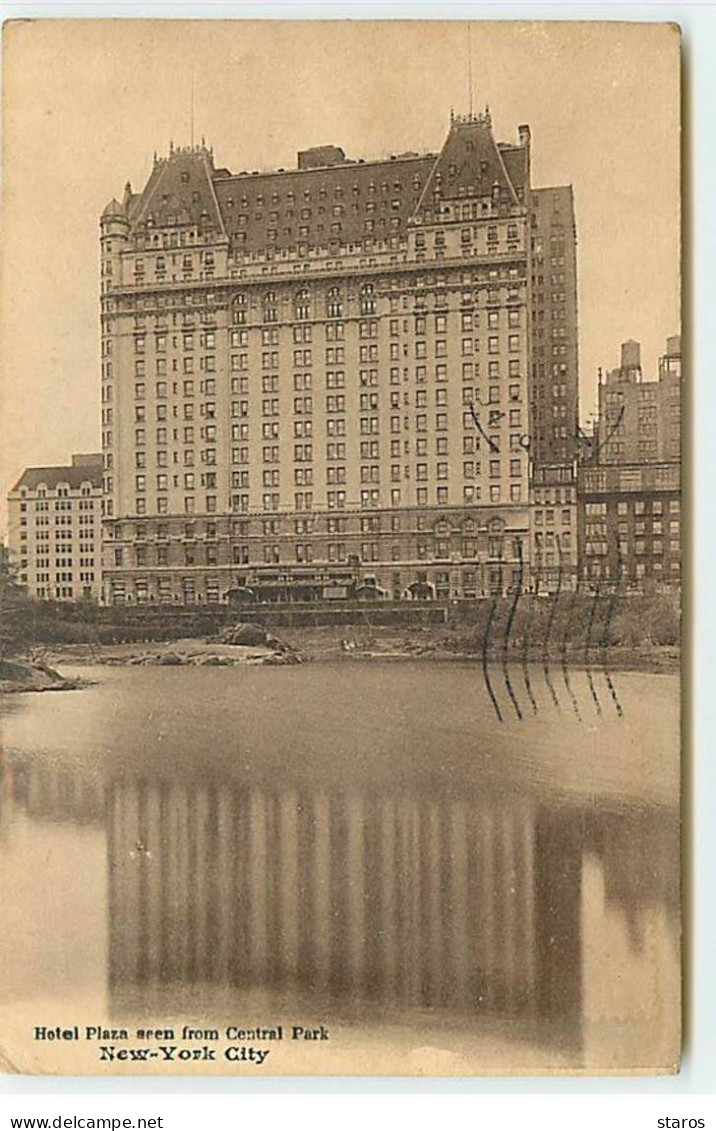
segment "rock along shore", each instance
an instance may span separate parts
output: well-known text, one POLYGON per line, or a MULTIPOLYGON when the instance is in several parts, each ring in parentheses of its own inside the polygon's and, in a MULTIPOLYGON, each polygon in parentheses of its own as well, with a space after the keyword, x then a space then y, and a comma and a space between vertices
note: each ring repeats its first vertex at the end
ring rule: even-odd
POLYGON ((67 678, 46 664, 26 659, 0 660, 0 694, 23 693, 29 692, 78 690, 90 684, 85 680, 67 678))

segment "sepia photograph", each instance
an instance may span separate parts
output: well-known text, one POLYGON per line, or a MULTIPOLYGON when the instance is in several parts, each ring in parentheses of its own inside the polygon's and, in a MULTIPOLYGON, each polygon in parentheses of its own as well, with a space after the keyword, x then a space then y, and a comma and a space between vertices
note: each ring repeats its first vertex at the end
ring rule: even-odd
POLYGON ((31 19, 4 24, 0 358, 0 1069, 9 1074, 71 1076, 543 1076, 676 1074, 681 1058, 681 624, 682 616, 681 75, 679 27, 668 22, 31 19))

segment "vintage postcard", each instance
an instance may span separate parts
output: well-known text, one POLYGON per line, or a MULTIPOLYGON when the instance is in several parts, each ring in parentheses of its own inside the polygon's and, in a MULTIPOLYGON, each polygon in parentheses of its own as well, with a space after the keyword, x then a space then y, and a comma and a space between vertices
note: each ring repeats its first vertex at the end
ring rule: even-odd
POLYGON ((4 542, 0 562, 0 1057, 7 1073, 283 1076, 677 1073, 680 1060, 680 628, 681 598, 680 33, 671 23, 33 20, 7 23, 3 33, 2 481, 4 542))

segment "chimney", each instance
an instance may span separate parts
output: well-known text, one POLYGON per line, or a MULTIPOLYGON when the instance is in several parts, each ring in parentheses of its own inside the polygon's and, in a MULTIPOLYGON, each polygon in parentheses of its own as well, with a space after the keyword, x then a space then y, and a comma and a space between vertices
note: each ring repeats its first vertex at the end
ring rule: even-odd
POLYGON ((525 182, 525 193, 531 188, 531 130, 529 124, 523 124, 518 127, 518 137, 520 146, 525 150, 525 167, 526 171, 525 182))
POLYGON ((311 169, 334 166, 346 163, 346 157, 342 148, 332 145, 311 148, 298 152, 297 158, 299 170, 311 169))
POLYGON ((96 466, 98 463, 101 467, 102 462, 102 453, 80 453, 72 455, 72 467, 96 466))

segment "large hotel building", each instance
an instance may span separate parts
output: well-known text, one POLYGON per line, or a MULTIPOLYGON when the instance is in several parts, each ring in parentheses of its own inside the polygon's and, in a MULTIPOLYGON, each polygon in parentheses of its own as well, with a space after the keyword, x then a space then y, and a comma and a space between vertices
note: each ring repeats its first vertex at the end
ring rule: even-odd
POLYGON ((305 598, 338 592, 352 578, 395 598, 422 588, 439 597, 476 597, 529 582, 529 484, 531 465, 573 459, 577 428, 576 232, 571 188, 531 188, 529 127, 520 126, 516 143, 496 143, 488 112, 453 119, 440 153, 405 153, 380 161, 353 160, 335 145, 300 152, 297 170, 232 174, 204 146, 175 149, 155 162, 145 189, 109 203, 101 217, 102 430, 104 465, 104 599, 108 602, 218 602, 246 586, 267 599, 279 594, 305 598))

